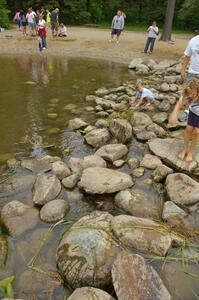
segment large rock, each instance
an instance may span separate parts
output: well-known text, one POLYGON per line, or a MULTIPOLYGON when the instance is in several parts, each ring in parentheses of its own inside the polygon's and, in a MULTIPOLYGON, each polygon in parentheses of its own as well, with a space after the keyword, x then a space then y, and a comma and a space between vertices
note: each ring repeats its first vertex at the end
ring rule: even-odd
POLYGON ((1 220, 5 225, 8 229, 12 236, 18 236, 22 234, 28 230, 34 228, 36 225, 38 221, 38 210, 35 208, 22 203, 18 201, 12 201, 10 202, 4 206, 1 212, 1 220))
POLYGON ((95 154, 105 159, 106 160, 113 162, 118 160, 125 156, 128 152, 128 147, 122 144, 109 144, 111 145, 106 145, 100 148, 95 154))
POLYGON ((147 194, 143 192, 139 192, 132 189, 131 190, 127 190, 119 192, 115 197, 115 204, 126 212, 134 216, 148 218, 160 219, 162 212, 162 207, 163 205, 161 200, 159 198, 158 200, 153 197, 147 197, 147 194))
POLYGON ((130 123, 128 121, 120 119, 114 119, 111 123, 109 129, 112 135, 116 138, 119 143, 125 143, 129 141, 132 137, 132 127, 130 123))
POLYGON ((155 169, 162 164, 161 160, 157 157, 153 155, 149 154, 146 154, 140 164, 140 166, 145 168, 153 170, 155 169))
POLYGON ((165 137, 166 135, 166 131, 160 126, 154 123, 153 123, 147 127, 147 130, 150 131, 154 132, 156 135, 156 136, 162 138, 160 137, 165 137))
POLYGON ((64 200, 60 199, 56 199, 58 200, 53 200, 44 205, 40 211, 40 216, 41 220, 47 223, 55 223, 60 220, 64 218, 65 215, 69 210, 70 209, 68 203, 64 200))
POLYGON ((113 283, 115 291, 119 300, 131 300, 135 299, 138 300, 170 300, 171 298, 169 293, 158 274, 153 267, 149 265, 143 257, 135 254, 129 254, 125 252, 119 255, 113 265, 112 272, 113 283))
POLYGON ((61 191, 61 184, 57 177, 54 175, 48 174, 40 174, 37 178, 36 182, 34 186, 33 201, 36 205, 41 205, 41 206, 52 200, 53 200, 58 196, 61 191))
POLYGON ((181 140, 169 138, 167 139, 161 139, 157 138, 150 141, 148 143, 150 149, 155 155, 160 157, 164 162, 173 168, 177 170, 189 173, 193 172, 197 167, 198 166, 199 158, 197 157, 196 156, 196 160, 191 163, 187 163, 178 159, 179 153, 182 151, 183 147, 183 141, 181 140))
POLYGON ((95 129, 86 134, 85 137, 86 142, 93 147, 96 148, 100 147, 107 143, 110 139, 110 135, 109 131, 105 128, 101 128, 103 129, 95 129))
POLYGON ((114 300, 114 298, 110 295, 104 291, 102 290, 90 287, 82 287, 84 288, 79 288, 74 291, 72 295, 67 299, 70 300, 104 300, 114 300))
POLYGON ((71 175, 71 172, 67 165, 63 162, 61 161, 57 161, 52 164, 52 173, 54 174, 61 180, 71 175))
POLYGON ((131 120, 131 124, 134 126, 139 126, 144 125, 142 126, 146 127, 151 124, 152 124, 152 119, 147 114, 140 112, 135 112, 132 117, 131 120))
POLYGON ((169 112, 171 109, 171 105, 169 100, 164 99, 158 106, 159 111, 162 112, 169 112))
POLYGON ((105 288, 110 287, 111 281, 111 266, 115 256, 120 251, 118 246, 111 236, 111 222, 113 218, 109 213, 103 212, 94 212, 82 218, 76 223, 64 234, 57 251, 57 262, 59 271, 66 282, 74 289, 80 287, 90 286, 104 289, 105 288))
POLYGON ((173 246, 175 247, 182 246, 184 242, 184 240, 178 236, 172 233, 170 229, 167 230, 164 225, 162 225, 159 223, 148 219, 140 218, 125 215, 116 216, 113 220, 112 225, 113 231, 116 236, 123 245, 129 247, 135 248, 136 250, 161 256, 165 256, 170 248, 173 246))
POLYGON ((78 130, 79 129, 84 128, 89 125, 87 124, 89 123, 87 123, 81 119, 80 118, 76 118, 74 119, 69 121, 69 123, 68 127, 74 130, 78 130))
POLYGON ((194 180, 187 175, 186 175, 182 173, 176 173, 168 176, 166 182, 166 189, 170 200, 177 204, 184 205, 192 205, 198 202, 199 202, 199 183, 194 180))
POLYGON ((130 63, 128 67, 130 69, 136 69, 137 65, 139 65, 143 63, 143 59, 139 58, 134 58, 130 63))
POLYGON ((46 172, 51 170, 52 168, 52 163, 53 163, 60 160, 61 159, 57 157, 49 156, 48 155, 41 158, 30 159, 26 159, 21 162, 21 165, 22 167, 32 171, 33 172, 37 173, 42 172, 46 172))
POLYGON ((161 113, 156 113, 152 118, 153 122, 157 123, 157 124, 161 125, 167 121, 168 119, 168 114, 165 112, 159 112, 161 113))
POLYGON ((160 91, 163 92, 169 92, 170 91, 170 87, 168 83, 164 82, 166 83, 162 83, 160 87, 160 91))
POLYGON ((79 186, 81 188, 86 192, 90 194, 107 194, 114 193, 119 191, 124 190, 127 188, 132 187, 133 183, 132 178, 128 175, 124 173, 109 169, 96 167, 94 168, 89 168, 83 171, 83 172, 79 186))

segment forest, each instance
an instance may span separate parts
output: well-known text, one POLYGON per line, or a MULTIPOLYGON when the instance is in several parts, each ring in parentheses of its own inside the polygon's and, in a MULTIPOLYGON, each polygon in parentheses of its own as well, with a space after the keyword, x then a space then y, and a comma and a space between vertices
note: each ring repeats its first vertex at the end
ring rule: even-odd
MULTIPOLYGON (((60 1, 52 0, 6 0, 0 0, 0 25, 7 27, 9 18, 11 20, 13 15, 16 10, 23 9, 25 10, 31 6, 35 9, 42 7, 52 9, 55 7, 60 7, 60 18, 67 24, 96 24, 109 23, 117 9, 123 10, 127 14, 126 24, 133 25, 145 25, 149 23, 153 20, 157 20, 159 26, 162 26, 164 22, 165 10, 166 10, 167 0, 110 0, 58 0, 60 1)), ((199 0, 172 0, 176 2, 174 20, 174 27, 180 29, 194 29, 199 27, 199 22, 198 18, 199 14, 199 0)))

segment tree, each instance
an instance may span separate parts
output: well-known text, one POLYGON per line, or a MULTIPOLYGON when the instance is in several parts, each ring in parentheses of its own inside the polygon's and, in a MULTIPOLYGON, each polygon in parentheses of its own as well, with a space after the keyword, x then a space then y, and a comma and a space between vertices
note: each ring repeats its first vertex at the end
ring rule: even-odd
POLYGON ((174 16, 175 10, 176 0, 168 0, 167 5, 166 11, 165 22, 163 32, 161 37, 160 40, 165 41, 170 41, 171 39, 172 29, 174 16))
POLYGON ((7 9, 6 5, 6 3, 7 5, 6 0, 0 0, 0 27, 4 27, 5 28, 9 27, 9 12, 11 12, 7 9))

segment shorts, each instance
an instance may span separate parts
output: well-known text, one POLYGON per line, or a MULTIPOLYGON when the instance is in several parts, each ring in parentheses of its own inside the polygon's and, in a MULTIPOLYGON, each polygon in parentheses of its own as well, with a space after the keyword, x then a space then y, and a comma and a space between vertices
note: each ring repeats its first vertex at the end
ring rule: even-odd
POLYGON ((35 29, 35 23, 29 22, 28 24, 31 30, 35 29))
MULTIPOLYGON (((149 99, 150 103, 150 104, 154 104, 154 100, 155 101, 153 97, 147 97, 149 99)), ((143 99, 146 101, 146 97, 143 99)))
POLYGON ((199 116, 198 116, 191 111, 189 110, 188 120, 187 124, 190 126, 197 128, 199 128, 199 116))
POLYGON ((51 26, 52 30, 54 30, 58 31, 58 26, 59 28, 58 23, 59 22, 54 21, 56 22, 51 22, 51 26))
POLYGON ((115 35, 120 36, 120 35, 122 31, 121 29, 112 29, 112 35, 115 35))

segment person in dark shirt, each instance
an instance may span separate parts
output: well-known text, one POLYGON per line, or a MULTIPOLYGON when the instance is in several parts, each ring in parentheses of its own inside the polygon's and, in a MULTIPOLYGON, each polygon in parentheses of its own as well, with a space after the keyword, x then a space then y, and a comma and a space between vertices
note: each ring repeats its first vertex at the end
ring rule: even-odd
POLYGON ((50 16, 51 20, 51 24, 52 34, 53 37, 57 37, 58 36, 59 20, 59 10, 57 7, 56 9, 52 11, 50 16))

